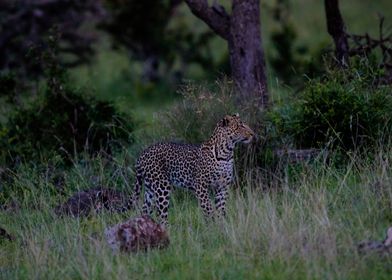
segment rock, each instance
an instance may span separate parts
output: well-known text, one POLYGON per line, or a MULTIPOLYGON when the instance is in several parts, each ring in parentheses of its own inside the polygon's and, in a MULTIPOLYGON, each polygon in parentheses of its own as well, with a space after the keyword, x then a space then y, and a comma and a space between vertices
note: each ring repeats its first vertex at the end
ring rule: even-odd
POLYGON ((150 217, 144 214, 143 216, 134 218, 106 229, 105 234, 106 239, 110 247, 115 251, 130 252, 145 251, 152 248, 166 248, 169 244, 169 238, 164 226, 158 224, 150 217))
POLYGON ((377 254, 384 257, 388 256, 392 256, 392 227, 390 227, 387 231, 387 235, 384 241, 375 241, 369 240, 363 241, 358 244, 358 252, 361 254, 377 254))
POLYGON ((55 213, 58 215, 68 215, 77 217, 80 216, 85 216, 89 215, 93 211, 97 213, 104 209, 117 212, 122 212, 130 209, 130 203, 129 195, 123 192, 117 190, 106 188, 93 188, 88 190, 82 191, 76 193, 71 197, 63 204, 59 205, 55 208, 55 213))

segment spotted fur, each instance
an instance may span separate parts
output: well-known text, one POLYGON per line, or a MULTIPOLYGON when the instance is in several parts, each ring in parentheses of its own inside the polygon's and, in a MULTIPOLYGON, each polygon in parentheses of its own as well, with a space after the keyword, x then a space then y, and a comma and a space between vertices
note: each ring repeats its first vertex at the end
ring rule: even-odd
POLYGON ((209 188, 213 188, 215 195, 215 205, 218 215, 224 215, 226 199, 228 188, 233 179, 234 147, 238 142, 249 143, 255 133, 237 115, 225 116, 217 125, 210 139, 199 145, 195 145, 172 143, 159 143, 151 146, 142 152, 136 163, 136 179, 132 201, 133 205, 137 205, 143 183, 145 187, 143 210, 145 214, 152 215, 152 205, 155 204, 161 223, 167 223, 167 219, 171 186, 181 187, 191 190, 196 196, 205 216, 210 217, 212 213, 212 208, 209 196, 209 188))

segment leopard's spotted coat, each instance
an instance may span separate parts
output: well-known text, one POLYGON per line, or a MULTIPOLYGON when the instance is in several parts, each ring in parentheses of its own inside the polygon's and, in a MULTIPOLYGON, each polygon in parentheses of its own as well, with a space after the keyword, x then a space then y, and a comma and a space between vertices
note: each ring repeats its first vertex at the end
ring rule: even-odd
POLYGON ((216 195, 215 204, 218 215, 223 215, 225 211, 226 198, 229 186, 233 179, 233 168, 234 162, 233 157, 235 145, 240 142, 249 143, 252 139, 255 133, 240 118, 238 114, 230 116, 225 116, 217 125, 211 137, 206 141, 200 145, 195 145, 171 143, 159 143, 151 146, 142 152, 136 163, 136 179, 132 201, 132 205, 137 205, 138 198, 140 194, 143 182, 145 187, 143 213, 152 215, 152 208, 154 201, 161 223, 167 224, 167 217, 169 202, 169 198, 172 185, 189 189, 194 192, 205 215, 209 218, 212 214, 212 208, 209 197, 209 187, 213 187, 216 195))

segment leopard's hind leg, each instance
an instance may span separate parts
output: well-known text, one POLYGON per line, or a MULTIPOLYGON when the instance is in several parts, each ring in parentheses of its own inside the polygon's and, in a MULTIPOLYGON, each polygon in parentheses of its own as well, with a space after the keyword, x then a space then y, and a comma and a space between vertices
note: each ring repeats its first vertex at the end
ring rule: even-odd
POLYGON ((167 224, 168 210, 170 197, 171 189, 170 181, 167 176, 163 175, 163 172, 159 172, 160 176, 157 178, 145 179, 145 192, 143 210, 144 213, 150 215, 152 214, 152 208, 155 201, 155 205, 157 212, 157 216, 159 219, 161 224, 167 224))
POLYGON ((144 186, 145 184, 144 201, 142 210, 143 214, 145 214, 151 216, 152 214, 152 208, 154 201, 154 193, 153 184, 147 179, 145 179, 144 186))
POLYGON ((136 166, 136 176, 133 190, 131 196, 130 200, 128 202, 128 208, 131 209, 137 209, 140 195, 144 180, 144 177, 142 169, 138 166, 136 166))
POLYGON ((170 181, 167 177, 163 176, 165 178, 160 178, 160 180, 156 182, 154 188, 155 202, 157 211, 157 215, 160 219, 160 223, 166 225, 168 222, 168 211, 170 199, 171 187, 170 181))

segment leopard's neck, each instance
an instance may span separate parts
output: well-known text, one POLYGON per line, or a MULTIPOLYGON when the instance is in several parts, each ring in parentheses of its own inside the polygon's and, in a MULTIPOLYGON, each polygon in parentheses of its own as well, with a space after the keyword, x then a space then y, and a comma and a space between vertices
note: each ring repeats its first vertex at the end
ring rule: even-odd
POLYGON ((214 131, 214 132, 210 138, 202 144, 202 149, 208 149, 212 154, 214 158, 218 161, 228 161, 233 160, 235 143, 228 137, 218 128, 217 127, 214 131))

